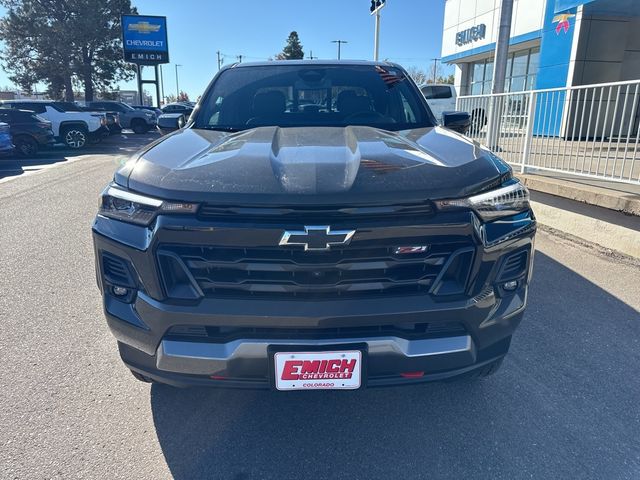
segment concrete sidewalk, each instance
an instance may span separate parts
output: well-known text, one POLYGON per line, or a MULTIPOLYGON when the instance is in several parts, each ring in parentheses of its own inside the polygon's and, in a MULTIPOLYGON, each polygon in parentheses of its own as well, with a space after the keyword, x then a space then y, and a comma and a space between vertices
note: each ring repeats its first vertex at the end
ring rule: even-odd
POLYGON ((533 208, 540 225, 557 230, 561 232, 598 246, 602 248, 640 259, 640 185, 612 182, 584 177, 546 172, 516 174, 530 190, 533 208))

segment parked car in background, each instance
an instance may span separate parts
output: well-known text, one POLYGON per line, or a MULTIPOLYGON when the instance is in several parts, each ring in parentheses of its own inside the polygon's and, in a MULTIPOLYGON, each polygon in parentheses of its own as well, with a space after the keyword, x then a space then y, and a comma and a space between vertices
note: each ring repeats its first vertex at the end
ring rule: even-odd
POLYGON ((9 124, 0 121, 0 155, 3 156, 9 155, 13 152, 14 148, 10 132, 10 128, 9 124))
POLYGON ((170 133, 178 128, 179 129, 183 128, 187 124, 188 117, 181 113, 169 113, 159 116, 158 119, 157 128, 161 135, 165 135, 170 133))
MULTIPOLYGON (((106 126, 109 131, 110 135, 121 132, 122 128, 120 124, 118 112, 112 111, 101 111, 100 113, 104 114, 106 119, 106 126)), ((66 111, 91 111, 95 112, 96 110, 75 102, 67 102, 59 101, 55 103, 66 111)))
POLYGON ((164 114, 170 114, 179 113, 184 114, 187 119, 193 111, 196 105, 190 103, 184 102, 178 102, 176 103, 171 103, 164 106, 161 109, 164 114))
POLYGON ((10 131, 15 147, 15 153, 24 157, 30 157, 36 155, 41 148, 53 146, 55 142, 55 137, 52 128, 52 123, 34 113, 26 110, 4 109, 0 109, 0 122, 7 123, 10 127, 10 131))
POLYGON ((157 127, 160 133, 164 135, 172 131, 171 127, 177 125, 180 129, 187 123, 195 107, 195 104, 188 102, 179 102, 175 103, 171 103, 164 106, 161 108, 163 114, 158 117, 158 125, 157 127))
POLYGON ((107 127, 111 135, 116 134, 121 132, 123 128, 120 122, 120 114, 117 112, 105 112, 107 121, 107 127))
POLYGON ((420 86, 420 89, 433 113, 437 120, 442 124, 443 114, 445 112, 456 110, 456 102, 457 94, 454 86, 449 84, 428 84, 420 86))
POLYGON ((98 101, 86 102, 86 106, 90 108, 102 111, 112 111, 118 113, 120 126, 125 129, 131 129, 137 134, 145 133, 156 126, 157 120, 155 113, 147 111, 137 110, 123 102, 102 100, 98 101))
POLYGON ((157 117, 161 115, 163 113, 161 109, 156 107, 151 106, 139 105, 132 105, 133 108, 139 110, 149 111, 154 113, 157 117))
POLYGON ((28 110, 37 114, 52 124, 52 129, 57 141, 64 143, 70 148, 77 149, 85 147, 89 142, 106 136, 109 132, 106 126, 106 117, 104 113, 87 111, 67 111, 59 102, 43 100, 9 100, 0 102, 1 107, 22 110, 28 110))

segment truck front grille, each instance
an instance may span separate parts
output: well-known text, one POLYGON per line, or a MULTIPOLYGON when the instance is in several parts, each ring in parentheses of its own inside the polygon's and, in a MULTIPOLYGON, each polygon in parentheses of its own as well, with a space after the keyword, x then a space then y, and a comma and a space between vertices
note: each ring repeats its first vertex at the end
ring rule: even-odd
POLYGON ((241 248, 183 245, 160 245, 159 254, 169 253, 178 256, 205 296, 209 297, 238 296, 264 296, 270 298, 281 296, 303 298, 344 297, 374 295, 420 293, 433 291, 435 281, 454 282, 459 287, 455 293, 460 293, 464 288, 473 256, 468 244, 447 243, 443 244, 429 244, 427 251, 412 253, 396 253, 397 245, 367 247, 351 245, 346 247, 317 252, 285 247, 241 248), (464 254, 463 261, 452 261, 454 256, 459 259, 461 250, 464 254))

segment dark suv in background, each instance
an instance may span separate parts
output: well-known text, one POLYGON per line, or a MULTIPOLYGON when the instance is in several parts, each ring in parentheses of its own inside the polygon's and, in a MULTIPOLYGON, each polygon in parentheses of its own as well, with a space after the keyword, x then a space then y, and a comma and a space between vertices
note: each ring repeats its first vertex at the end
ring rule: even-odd
POLYGON ((54 145, 55 139, 51 123, 30 111, 0 108, 0 121, 10 125, 10 130, 15 148, 15 153, 21 156, 29 157, 37 154, 40 149, 50 147, 54 145))
POLYGON ((144 148, 120 169, 102 194, 93 229, 97 275, 108 323, 118 341, 121 357, 138 379, 173 384, 273 388, 279 390, 345 389, 429 381, 461 375, 487 376, 498 369, 526 307, 536 225, 526 188, 514 177, 510 167, 484 147, 445 127, 451 124, 464 131, 469 125, 468 114, 444 114, 444 127, 438 126, 420 91, 400 66, 391 63, 287 61, 236 65, 219 71, 184 127, 144 148))

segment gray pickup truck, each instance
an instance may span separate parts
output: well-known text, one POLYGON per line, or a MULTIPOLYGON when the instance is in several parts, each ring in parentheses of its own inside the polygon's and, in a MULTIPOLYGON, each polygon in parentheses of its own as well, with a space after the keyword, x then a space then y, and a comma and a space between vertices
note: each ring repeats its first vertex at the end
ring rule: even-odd
POLYGON ((456 376, 487 376, 497 371, 525 311, 532 264, 536 223, 526 187, 514 177, 511 167, 488 150, 456 132, 468 129, 468 113, 446 113, 439 127, 424 97, 401 66, 387 62, 273 61, 237 64, 220 70, 186 124, 179 129, 179 117, 173 117, 175 131, 141 150, 119 170, 103 192, 93 230, 97 276, 108 324, 117 339, 122 359, 138 380, 181 386, 218 386, 283 390, 354 390, 359 388, 440 380, 456 376))
POLYGON ((124 128, 133 130, 137 134, 145 133, 155 127, 157 122, 157 118, 155 114, 149 111, 137 110, 125 103, 116 101, 94 101, 85 103, 87 107, 97 110, 115 112, 119 114, 120 125, 124 128))

